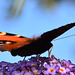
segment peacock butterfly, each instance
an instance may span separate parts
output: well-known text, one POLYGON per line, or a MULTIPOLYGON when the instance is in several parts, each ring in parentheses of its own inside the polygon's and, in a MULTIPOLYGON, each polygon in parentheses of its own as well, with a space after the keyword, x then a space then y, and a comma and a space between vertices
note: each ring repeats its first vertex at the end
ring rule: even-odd
POLYGON ((34 54, 38 55, 36 54, 40 54, 50 49, 53 45, 51 42, 51 41, 65 32, 74 26, 75 26, 75 23, 70 23, 72 24, 68 24, 64 26, 60 27, 50 31, 48 31, 44 33, 39 37, 35 38, 31 39, 33 38, 29 38, 22 36, 14 34, 2 32, 0 32, 0 51, 5 52, 3 51, 8 51, 14 56, 18 55, 21 56, 29 56, 34 54))

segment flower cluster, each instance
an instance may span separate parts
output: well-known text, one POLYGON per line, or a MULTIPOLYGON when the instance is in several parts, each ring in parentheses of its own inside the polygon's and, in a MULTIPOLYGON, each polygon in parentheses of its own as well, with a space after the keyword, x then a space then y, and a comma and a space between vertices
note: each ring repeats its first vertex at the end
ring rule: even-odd
POLYGON ((62 60, 55 58, 54 54, 53 56, 52 54, 51 59, 48 57, 38 57, 40 56, 33 57, 29 58, 31 59, 20 61, 17 63, 13 63, 3 62, 5 61, 0 62, 0 75, 75 75, 75 64, 72 64, 70 60, 66 61, 67 60, 62 60))

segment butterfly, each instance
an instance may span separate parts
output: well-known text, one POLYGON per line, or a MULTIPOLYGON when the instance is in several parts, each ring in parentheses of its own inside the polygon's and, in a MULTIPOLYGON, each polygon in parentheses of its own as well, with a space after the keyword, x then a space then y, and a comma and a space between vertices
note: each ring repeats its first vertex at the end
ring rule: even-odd
POLYGON ((22 36, 14 34, 4 32, 0 32, 0 51, 5 52, 3 51, 8 51, 12 54, 10 55, 17 56, 15 55, 24 56, 29 56, 34 54, 38 55, 36 54, 40 54, 48 50, 52 47, 53 47, 53 44, 50 42, 53 40, 57 37, 59 36, 71 28, 75 26, 75 23, 70 23, 72 24, 68 24, 64 26, 62 26, 58 28, 54 29, 50 31, 48 31, 44 33, 39 37, 35 38, 29 38, 22 36))

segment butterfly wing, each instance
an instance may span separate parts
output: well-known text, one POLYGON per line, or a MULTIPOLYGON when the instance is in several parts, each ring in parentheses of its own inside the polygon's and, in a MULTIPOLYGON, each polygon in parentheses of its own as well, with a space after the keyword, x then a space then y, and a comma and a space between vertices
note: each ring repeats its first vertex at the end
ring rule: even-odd
POLYGON ((46 32, 45 33, 40 36, 42 37, 46 37, 44 38, 49 39, 49 41, 51 41, 61 35, 65 32, 71 28, 75 26, 75 23, 70 23, 72 24, 68 24, 64 26, 62 26, 53 30, 46 32))
POLYGON ((39 39, 34 40, 34 41, 29 44, 25 45, 24 46, 14 50, 14 48, 11 52, 11 54, 14 56, 18 55, 21 56, 29 56, 35 54, 40 54, 48 50, 52 47, 52 43, 50 43, 51 41, 65 32, 71 28, 75 26, 75 23, 71 23, 73 24, 69 24, 55 29, 51 31, 49 31, 45 33, 42 34, 39 39))
POLYGON ((30 38, 25 37, 18 35, 9 33, 1 32, 0 33, 0 51, 12 51, 10 50, 15 49, 23 46, 29 43, 30 38))

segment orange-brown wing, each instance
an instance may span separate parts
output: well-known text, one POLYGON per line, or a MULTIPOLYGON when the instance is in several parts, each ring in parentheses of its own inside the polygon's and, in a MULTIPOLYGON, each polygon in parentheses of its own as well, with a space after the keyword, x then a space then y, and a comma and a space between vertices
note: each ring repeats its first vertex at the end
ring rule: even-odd
POLYGON ((18 35, 9 33, 1 32, 0 33, 0 51, 3 51, 1 52, 6 51, 10 51, 10 53, 12 49, 15 49, 23 46, 27 44, 29 44, 29 40, 32 40, 29 38, 18 35))

